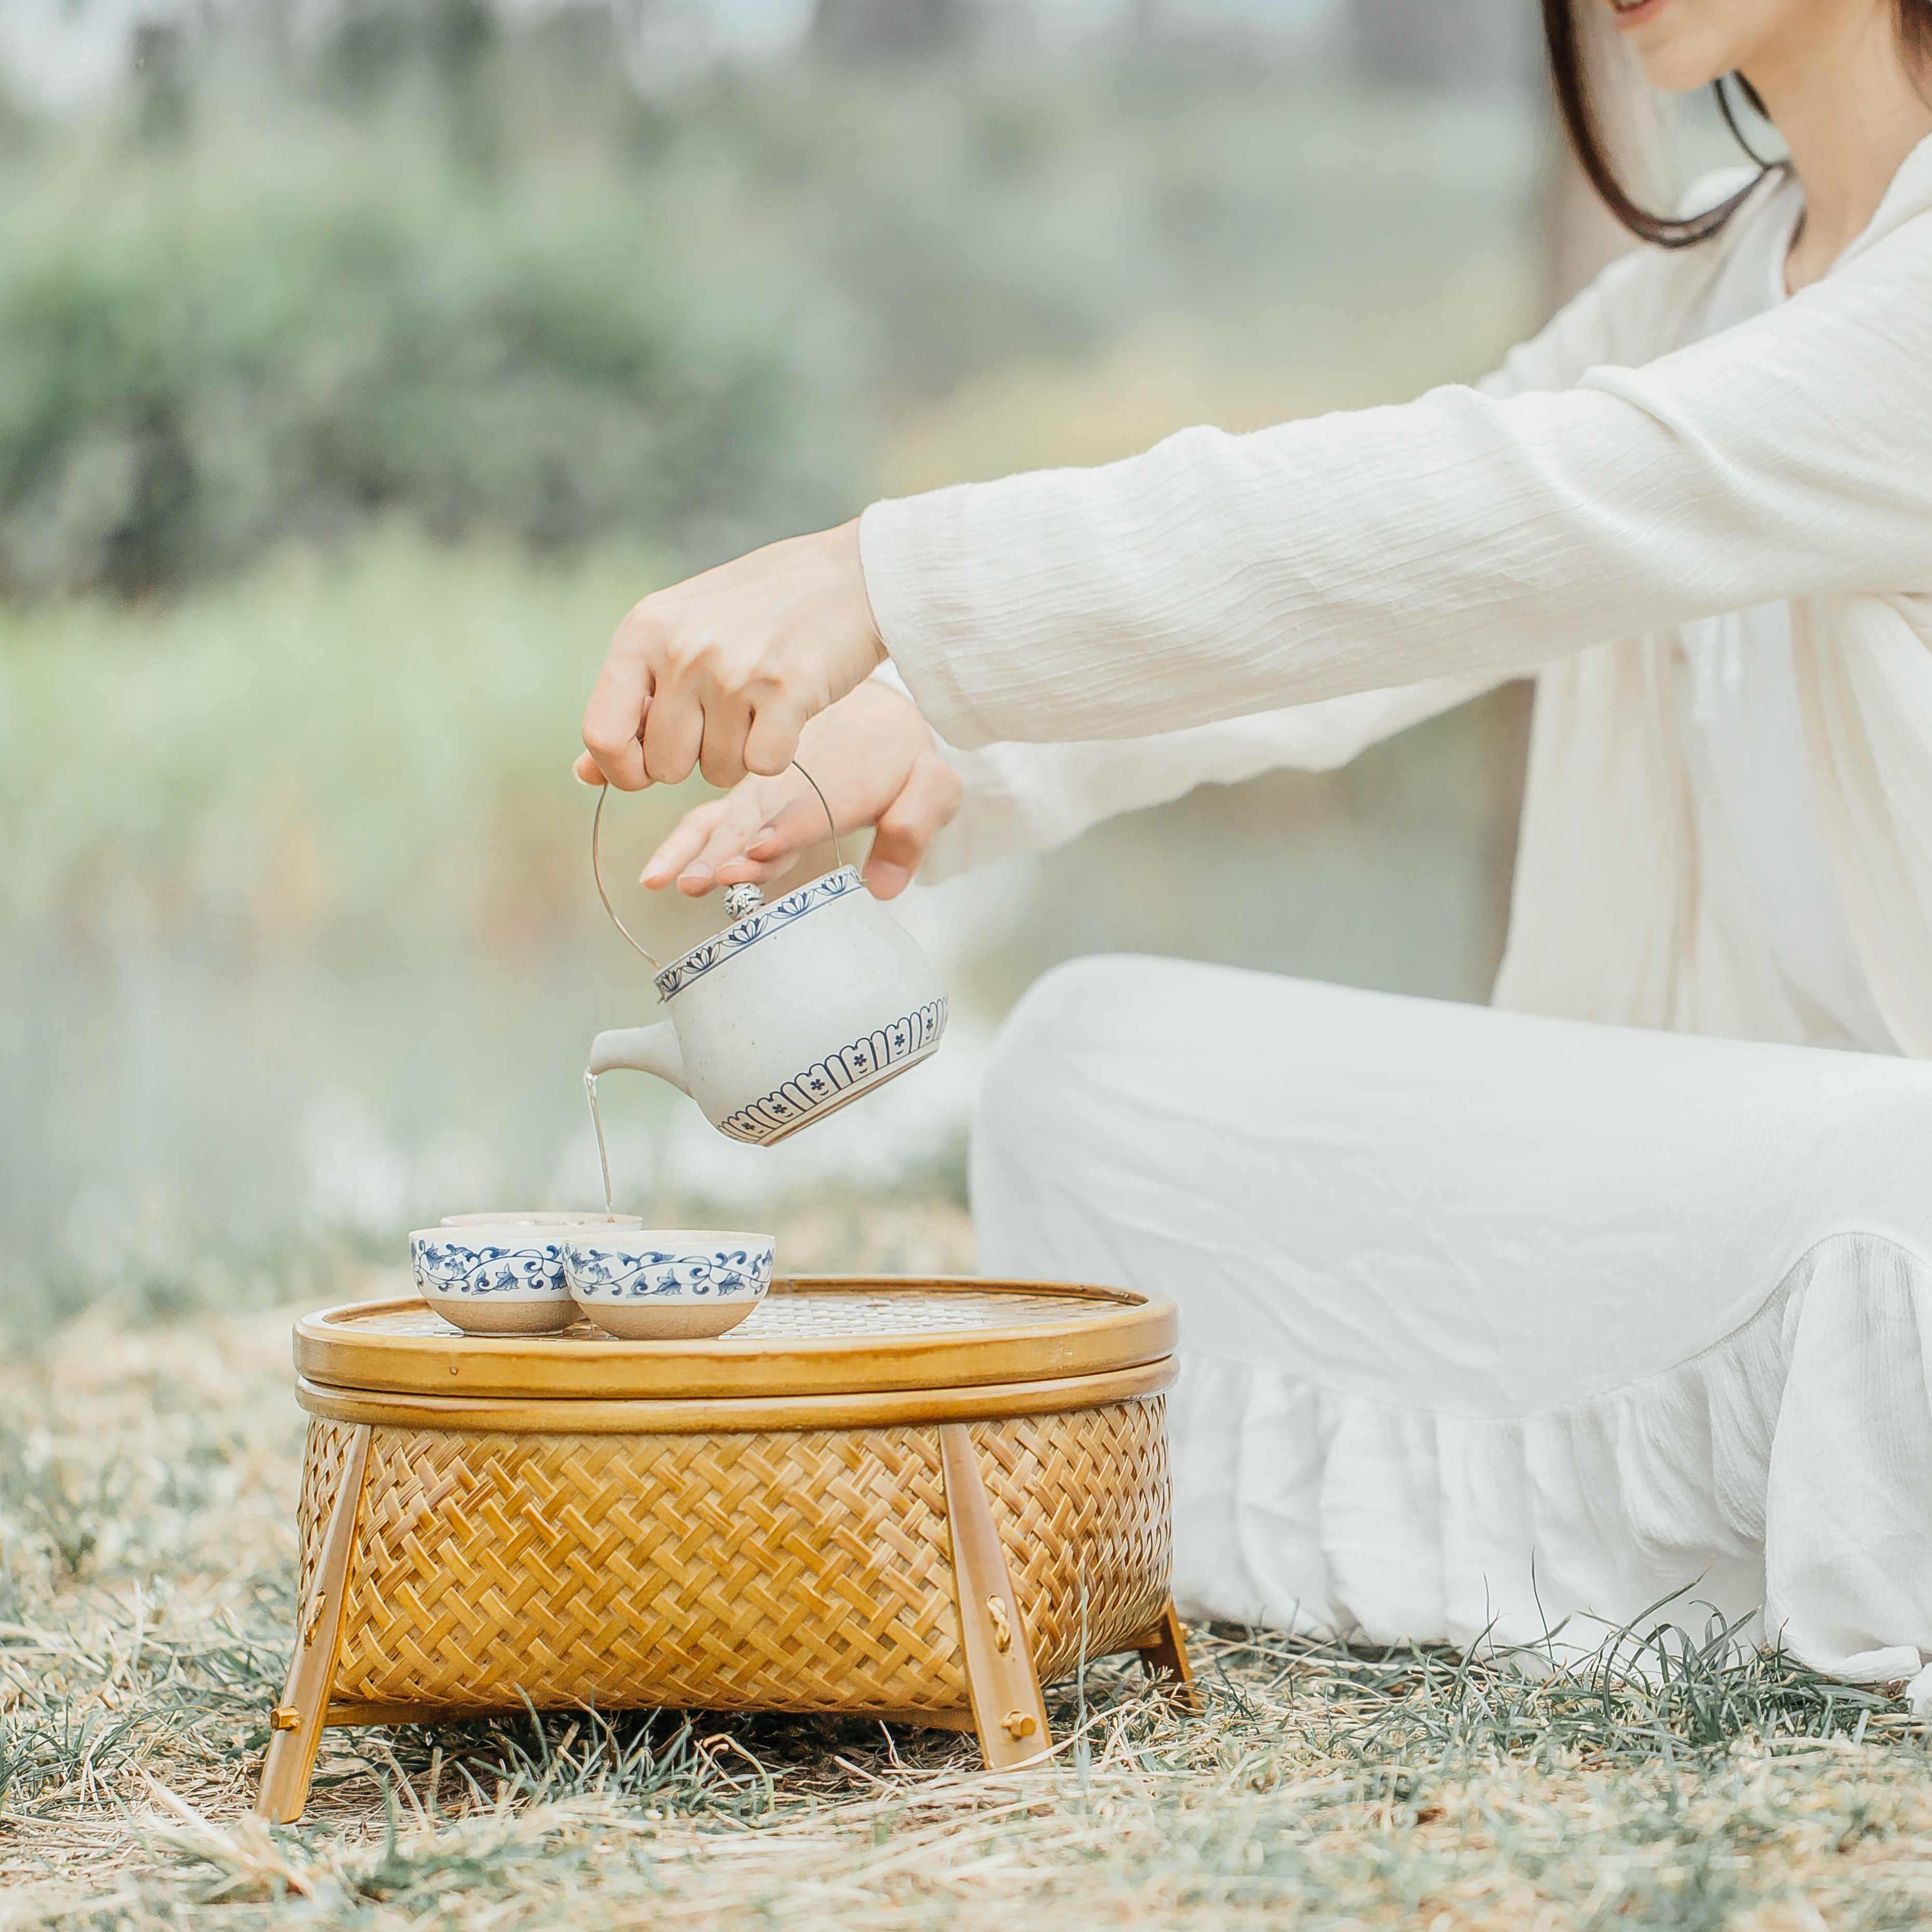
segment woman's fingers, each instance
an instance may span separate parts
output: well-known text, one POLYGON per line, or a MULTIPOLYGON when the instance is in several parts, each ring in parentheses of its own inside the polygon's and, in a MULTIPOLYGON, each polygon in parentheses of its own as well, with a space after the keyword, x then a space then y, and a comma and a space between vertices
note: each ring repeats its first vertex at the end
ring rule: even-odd
POLYGON ((760 815, 760 822, 747 836, 742 858, 719 870, 720 884, 760 883, 787 867, 812 845, 830 836, 826 814, 816 795, 801 780, 793 781, 797 789, 775 811, 760 815))
POLYGON ((796 754, 802 732, 813 712, 804 703, 774 695, 758 706, 752 715, 749 726, 742 741, 742 760, 747 771, 775 776, 784 772, 796 754))
POLYGON ((878 820, 876 836, 866 870, 866 883, 875 897, 885 900, 897 896, 910 880, 934 836, 958 814, 963 796, 963 785, 956 772, 934 752, 928 749, 916 760, 897 798, 878 820))
POLYGON ((661 890, 674 881, 688 896, 700 896, 717 885, 748 882, 763 884, 787 868, 796 853, 791 850, 761 855, 757 861, 746 861, 746 849, 758 831, 784 802, 784 787, 770 781, 753 780, 742 784, 728 796, 692 809, 653 853, 641 876, 641 882, 651 890, 661 890))
MULTIPOLYGON (((878 833, 866 878, 878 896, 890 898, 903 890, 935 834, 958 809, 962 788, 955 772, 936 754, 930 731, 905 697, 881 686, 868 685, 811 719, 802 752, 824 783, 839 831, 874 826, 878 833)), ((674 882, 688 896, 698 896, 724 884, 768 884, 827 834, 826 806, 796 768, 773 777, 747 777, 731 793, 688 812, 652 854, 641 876, 646 886, 659 890, 674 882)))
POLYGON ((772 545, 640 600, 619 627, 584 718, 584 742, 597 772, 623 789, 682 780, 698 764, 713 783, 733 783, 748 772, 777 776, 792 759, 805 723, 865 680, 886 655, 870 608, 855 523, 772 545))
POLYGON ((674 684, 658 686, 644 718, 641 743, 642 762, 650 784, 681 783, 696 766, 703 740, 705 722, 704 710, 674 684))
POLYGON ((637 790, 649 782, 640 734, 652 686, 634 610, 619 628, 596 683, 584 718, 583 735, 587 756, 602 778, 623 790, 637 790))
POLYGON ((720 788, 737 784, 747 776, 742 754, 751 723, 751 706, 742 700, 727 694, 713 693, 700 713, 702 734, 698 766, 707 782, 720 788))
POLYGON ((745 856, 748 833, 746 827, 734 819, 722 821, 714 827, 702 850, 678 874, 680 890, 694 897, 720 886, 748 883, 763 885, 789 868, 796 855, 784 854, 772 860, 752 861, 745 856))
POLYGON ((723 802, 707 804, 689 812, 653 852, 640 874, 640 883, 652 890, 661 890, 670 883, 704 848, 724 809, 723 802))

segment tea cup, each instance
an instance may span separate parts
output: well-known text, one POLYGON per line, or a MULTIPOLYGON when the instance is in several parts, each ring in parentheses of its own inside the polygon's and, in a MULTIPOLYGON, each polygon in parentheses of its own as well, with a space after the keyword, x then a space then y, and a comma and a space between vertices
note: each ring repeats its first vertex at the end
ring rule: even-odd
POLYGON ((731 1232, 578 1228, 562 1238, 562 1268, 576 1307, 600 1329, 620 1339, 645 1340, 707 1340, 722 1334, 746 1318, 766 1294, 772 1278, 776 1239, 769 1234, 731 1232))
POLYGON ((540 1223, 528 1219, 503 1217, 474 1220, 413 1232, 410 1237, 412 1266, 417 1285, 428 1306, 454 1326, 474 1334, 528 1334, 553 1332, 568 1327, 577 1318, 562 1265, 562 1244, 567 1234, 589 1226, 581 1220, 540 1223))

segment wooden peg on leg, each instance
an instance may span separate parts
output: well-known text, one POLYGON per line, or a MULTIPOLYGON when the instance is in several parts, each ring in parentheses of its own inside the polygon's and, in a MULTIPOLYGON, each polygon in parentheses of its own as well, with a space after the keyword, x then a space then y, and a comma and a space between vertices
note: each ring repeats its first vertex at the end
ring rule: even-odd
POLYGON ((1012 1768, 1037 1758, 1051 1747, 1052 1738, 1030 1646, 967 1425, 946 1423, 939 1430, 956 1594, 964 1660, 976 1730, 988 1768, 1012 1768))
POLYGON ((354 1427, 308 1597, 299 1607, 296 1644, 282 1700, 270 1713, 271 1735, 255 1811, 275 1822, 293 1822, 305 1808, 339 1652, 360 1506, 369 1462, 374 1429, 363 1424, 354 1427))

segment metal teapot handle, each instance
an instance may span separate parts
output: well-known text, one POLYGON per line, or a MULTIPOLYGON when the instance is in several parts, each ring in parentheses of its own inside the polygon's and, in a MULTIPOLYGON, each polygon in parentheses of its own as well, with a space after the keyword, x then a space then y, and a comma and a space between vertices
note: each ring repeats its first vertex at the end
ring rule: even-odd
MULTIPOLYGON (((599 862, 599 836, 602 813, 611 788, 607 784, 600 786, 591 831, 591 854, 594 878, 602 902, 613 924, 634 950, 647 962, 655 972, 660 970, 660 962, 632 934, 616 913, 602 878, 599 862)), ((791 764, 810 786, 825 813, 838 866, 842 868, 844 862, 835 820, 820 788, 806 769, 795 760, 791 764)))

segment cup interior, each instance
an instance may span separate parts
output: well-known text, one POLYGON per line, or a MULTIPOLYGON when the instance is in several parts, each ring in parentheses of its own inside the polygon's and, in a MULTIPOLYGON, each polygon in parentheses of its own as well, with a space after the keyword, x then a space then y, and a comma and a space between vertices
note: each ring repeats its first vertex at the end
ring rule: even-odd
POLYGON ((650 1251, 694 1256, 724 1251, 756 1253, 775 1249, 776 1238, 772 1234, 735 1231, 647 1228, 640 1226, 611 1228, 601 1222, 596 1227, 578 1229, 568 1239, 572 1247, 628 1255, 650 1251))
POLYGON ((580 1211, 553 1210, 504 1210, 460 1214, 442 1217, 440 1225, 445 1228, 466 1228, 481 1226, 592 1227, 601 1228, 634 1228, 642 1226, 642 1217, 634 1215, 606 1215, 595 1210, 580 1211))
POLYGON ((416 1231, 410 1237, 412 1250, 418 1245, 433 1246, 461 1254, 473 1254, 496 1248, 556 1250, 578 1224, 566 1226, 491 1219, 482 1220, 454 1227, 442 1226, 416 1231))

